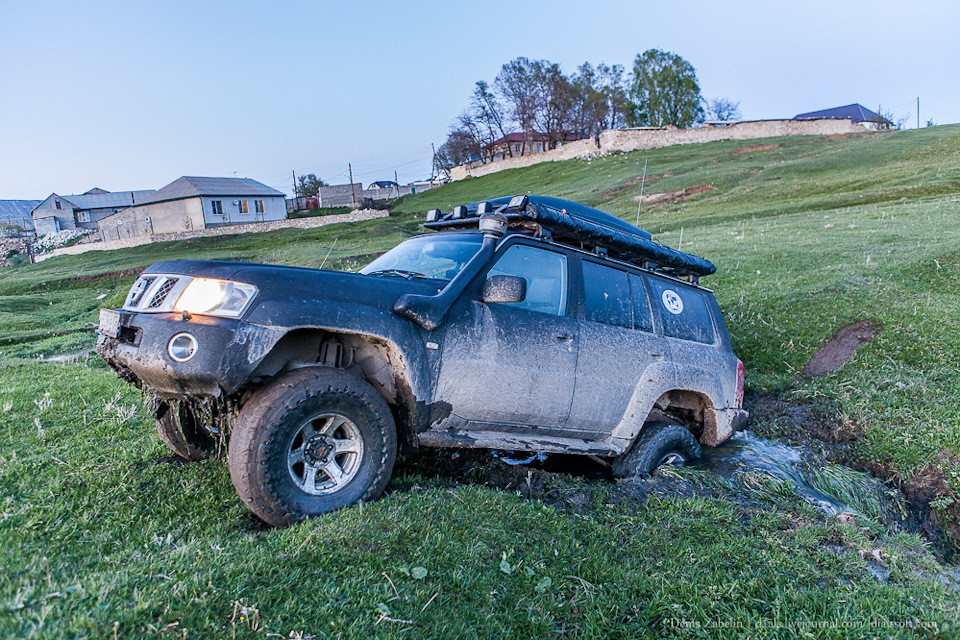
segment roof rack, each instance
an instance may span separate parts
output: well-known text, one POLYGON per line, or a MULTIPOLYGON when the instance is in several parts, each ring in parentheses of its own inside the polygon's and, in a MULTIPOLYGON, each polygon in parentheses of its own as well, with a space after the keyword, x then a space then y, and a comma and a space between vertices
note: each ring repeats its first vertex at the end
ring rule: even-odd
POLYGON ((424 226, 431 229, 454 229, 477 228, 482 215, 496 213, 507 217, 509 230, 548 238, 556 242, 594 251, 640 267, 664 272, 696 282, 699 277, 714 273, 716 268, 710 261, 672 248, 654 241, 650 233, 608 213, 574 202, 550 197, 521 195, 510 197, 501 197, 457 206, 445 214, 438 209, 427 210, 424 226))

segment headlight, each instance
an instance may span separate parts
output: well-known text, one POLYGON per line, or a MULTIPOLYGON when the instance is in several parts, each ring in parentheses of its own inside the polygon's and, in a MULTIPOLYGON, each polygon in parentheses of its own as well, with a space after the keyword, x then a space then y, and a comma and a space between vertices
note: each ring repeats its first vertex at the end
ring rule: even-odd
POLYGON ((176 311, 185 311, 191 314, 210 315, 228 317, 239 317, 247 307, 258 291, 257 287, 251 284, 206 278, 195 278, 187 286, 178 299, 174 307, 176 311))

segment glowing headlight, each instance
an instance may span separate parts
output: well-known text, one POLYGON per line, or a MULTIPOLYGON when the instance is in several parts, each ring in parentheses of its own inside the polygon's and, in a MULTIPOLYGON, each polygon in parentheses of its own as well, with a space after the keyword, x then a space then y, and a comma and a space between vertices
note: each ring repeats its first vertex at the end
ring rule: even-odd
POLYGON ((239 317, 257 293, 257 287, 251 284, 206 278, 195 278, 188 285, 178 299, 174 308, 178 311, 185 311, 192 314, 210 315, 228 317, 239 317))

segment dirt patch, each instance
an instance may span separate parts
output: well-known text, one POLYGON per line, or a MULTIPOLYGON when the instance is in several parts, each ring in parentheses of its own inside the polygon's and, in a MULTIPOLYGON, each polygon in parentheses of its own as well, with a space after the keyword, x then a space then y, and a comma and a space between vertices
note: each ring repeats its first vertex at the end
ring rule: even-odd
POLYGON ((770 392, 747 396, 745 404, 750 413, 750 428, 758 434, 767 437, 780 437, 785 436, 800 440, 813 438, 828 444, 841 444, 854 442, 862 437, 863 433, 862 427, 856 419, 852 418, 843 419, 838 407, 832 402, 821 399, 814 403, 800 402, 783 394, 770 392))
POLYGON ((635 176, 616 186, 603 192, 603 196, 611 196, 637 185, 643 181, 646 185, 663 177, 671 176, 674 174, 647 174, 644 180, 642 176, 635 176))
POLYGON ((733 152, 732 156, 738 156, 744 154, 753 152, 762 151, 778 148, 781 145, 772 143, 770 144, 764 144, 744 147, 740 148, 733 152))
MULTIPOLYGON (((680 191, 649 194, 643 196, 643 204, 659 204, 676 201, 682 199, 701 193, 711 191, 717 188, 713 185, 700 185, 684 189, 680 191)), ((635 202, 640 202, 640 197, 638 196, 631 199, 635 202)))
POLYGON ((860 321, 841 328, 834 337, 816 352, 803 370, 802 375, 809 378, 821 377, 837 369, 845 363, 859 348, 873 340, 880 332, 880 327, 871 321, 860 321))

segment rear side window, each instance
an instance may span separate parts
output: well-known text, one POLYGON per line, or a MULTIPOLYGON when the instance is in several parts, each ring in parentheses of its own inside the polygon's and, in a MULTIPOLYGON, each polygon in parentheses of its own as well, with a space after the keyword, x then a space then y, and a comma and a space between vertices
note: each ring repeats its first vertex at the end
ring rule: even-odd
POLYGON ((653 303, 659 307, 665 335, 712 345, 715 341, 715 331, 704 294, 699 291, 674 283, 656 278, 649 279, 653 296, 653 303))
POLYGON ((630 287, 627 274, 621 271, 589 262, 583 261, 586 320, 631 329, 633 328, 633 312, 631 302, 630 287))
POLYGON ((643 281, 638 275, 629 274, 630 287, 633 304, 635 328, 647 332, 653 332, 653 324, 651 311, 643 281))

